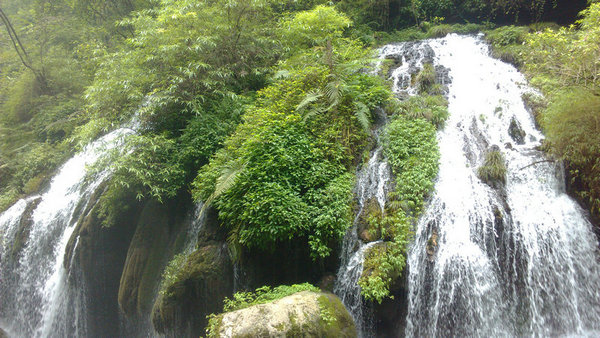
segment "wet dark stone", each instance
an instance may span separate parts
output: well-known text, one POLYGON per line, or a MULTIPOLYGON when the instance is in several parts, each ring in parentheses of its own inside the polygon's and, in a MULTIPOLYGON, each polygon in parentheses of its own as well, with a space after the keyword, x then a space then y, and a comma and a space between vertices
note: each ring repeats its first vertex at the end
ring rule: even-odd
POLYGON ((526 134, 521 127, 518 121, 513 117, 511 120, 508 131, 510 136, 517 144, 521 145, 525 143, 525 140, 526 134))

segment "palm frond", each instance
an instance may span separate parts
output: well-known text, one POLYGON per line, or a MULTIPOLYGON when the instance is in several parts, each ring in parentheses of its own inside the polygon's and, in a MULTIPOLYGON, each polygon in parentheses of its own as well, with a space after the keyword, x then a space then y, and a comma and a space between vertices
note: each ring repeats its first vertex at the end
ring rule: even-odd
POLYGON ((355 115, 363 128, 367 134, 370 130, 370 122, 368 117, 369 111, 368 107, 362 102, 359 101, 355 103, 355 115))
POLYGON ((323 95, 319 93, 315 92, 311 92, 306 95, 306 96, 298 105, 295 109, 299 112, 303 111, 306 107, 315 102, 319 100, 323 95))
POLYGON ((242 163, 241 161, 234 161, 228 166, 223 168, 221 174, 217 179, 213 193, 207 198, 199 213, 198 218, 199 219, 202 217, 205 211, 212 203, 216 199, 233 186, 237 178, 241 172, 245 169, 246 163, 242 163))

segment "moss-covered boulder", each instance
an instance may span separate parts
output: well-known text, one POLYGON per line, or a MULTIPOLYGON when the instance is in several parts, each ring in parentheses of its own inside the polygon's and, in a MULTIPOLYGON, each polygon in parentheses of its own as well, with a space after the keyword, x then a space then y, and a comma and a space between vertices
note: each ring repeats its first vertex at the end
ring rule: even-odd
POLYGON ((8 334, 2 329, 0 327, 0 338, 8 338, 8 334))
POLYGON ((247 308, 218 315, 213 321, 211 332, 212 336, 223 337, 356 337, 357 333, 351 316, 338 298, 332 294, 307 291, 303 291, 269 303, 256 305, 247 308))
POLYGON ((233 268, 229 258, 227 247, 222 242, 212 241, 194 251, 173 276, 169 276, 163 283, 160 294, 154 305, 152 313, 152 322, 155 329, 162 334, 168 333, 178 336, 186 335, 195 336, 202 334, 207 322, 205 318, 208 314, 221 311, 223 299, 231 295, 233 288, 233 268))
POLYGON ((496 189, 505 187, 507 170, 505 158, 497 145, 493 145, 485 155, 485 157, 483 165, 479 167, 477 172, 478 176, 483 182, 496 189))

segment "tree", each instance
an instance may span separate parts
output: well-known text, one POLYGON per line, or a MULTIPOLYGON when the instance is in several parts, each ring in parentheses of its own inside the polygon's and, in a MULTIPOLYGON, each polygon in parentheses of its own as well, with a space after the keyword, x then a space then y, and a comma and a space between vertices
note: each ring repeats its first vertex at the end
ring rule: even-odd
POLYGON ((34 74, 41 87, 43 92, 48 92, 48 85, 47 80, 42 68, 42 70, 36 68, 33 64, 29 55, 26 50, 17 33, 5 12, 0 7, 0 19, 3 23, 6 29, 12 44, 22 64, 34 74))

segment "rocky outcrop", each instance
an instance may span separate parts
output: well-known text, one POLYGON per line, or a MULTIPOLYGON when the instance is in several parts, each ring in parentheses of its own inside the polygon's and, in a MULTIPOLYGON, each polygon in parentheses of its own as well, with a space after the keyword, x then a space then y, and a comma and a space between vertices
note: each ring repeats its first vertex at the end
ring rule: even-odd
POLYGON ((159 282, 164 266, 174 250, 175 242, 185 223, 185 210, 175 203, 161 203, 154 201, 149 201, 144 207, 137 222, 135 233, 130 243, 125 264, 121 275, 118 299, 120 308, 125 315, 130 318, 149 314, 152 308, 156 288, 159 282))
POLYGON ((223 337, 357 337, 357 332, 352 318, 339 299, 334 294, 303 291, 269 303, 256 305, 243 309, 222 314, 217 317, 212 332, 214 336, 223 337))
POLYGON ((30 230, 33 223, 32 215, 38 205, 41 201, 41 197, 38 197, 29 201, 24 212, 21 217, 15 238, 15 240, 12 245, 11 255, 13 261, 18 261, 18 257, 21 251, 24 247, 29 237, 30 230))
POLYGON ((231 297, 233 290, 233 268, 225 242, 226 234, 223 228, 219 226, 216 218, 216 214, 209 208, 209 216, 198 236, 198 243, 197 248, 185 261, 175 274, 164 281, 159 295, 154 304, 151 317, 153 326, 158 333, 174 336, 195 336, 202 335, 207 322, 205 316, 222 311, 224 297, 231 297))
POLYGON ((98 201, 104 192, 105 185, 102 185, 95 191, 78 221, 75 229, 65 249, 65 259, 63 264, 69 273, 69 284, 74 288, 83 290, 86 298, 87 334, 92 337, 101 336, 119 336, 119 325, 114 325, 120 321, 117 298, 120 278, 130 241, 135 230, 135 221, 139 214, 139 204, 133 195, 130 200, 122 200, 122 204, 129 204, 129 208, 116 219, 116 225, 112 227, 104 227, 98 201))

